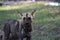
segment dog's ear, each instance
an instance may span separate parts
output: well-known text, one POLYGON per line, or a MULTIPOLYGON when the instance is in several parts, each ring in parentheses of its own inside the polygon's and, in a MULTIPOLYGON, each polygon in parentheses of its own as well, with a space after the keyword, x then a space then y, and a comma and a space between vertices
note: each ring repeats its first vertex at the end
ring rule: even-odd
POLYGON ((17 11, 20 16, 24 16, 23 15, 21 12, 17 11))
POLYGON ((22 13, 18 13, 22 16, 24 15, 22 13))
POLYGON ((33 10, 31 14, 33 17, 33 15, 36 11, 37 10, 33 10))

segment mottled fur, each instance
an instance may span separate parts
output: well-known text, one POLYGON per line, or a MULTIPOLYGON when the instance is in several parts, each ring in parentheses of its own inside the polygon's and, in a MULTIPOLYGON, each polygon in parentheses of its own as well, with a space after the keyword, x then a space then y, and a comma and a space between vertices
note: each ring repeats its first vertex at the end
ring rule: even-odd
POLYGON ((16 33, 18 33, 19 25, 19 21, 11 19, 9 19, 5 24, 3 29, 5 38, 5 40, 9 40, 10 37, 13 37, 13 39, 17 39, 18 38, 18 34, 16 33))
POLYGON ((1 29, 0 32, 0 40, 4 40, 4 33, 1 29))

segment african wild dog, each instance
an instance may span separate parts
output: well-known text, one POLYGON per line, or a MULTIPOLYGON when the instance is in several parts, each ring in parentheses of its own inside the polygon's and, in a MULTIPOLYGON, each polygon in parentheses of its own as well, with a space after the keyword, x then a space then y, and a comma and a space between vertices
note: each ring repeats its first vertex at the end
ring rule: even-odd
POLYGON ((22 18, 20 24, 22 25, 19 27, 20 39, 20 40, 24 40, 22 39, 26 38, 26 40, 31 40, 31 36, 32 26, 32 17, 36 10, 35 9, 32 13, 28 13, 20 14, 22 18))
POLYGON ((32 17, 36 10, 35 10, 31 13, 27 13, 21 14, 20 12, 21 17, 21 21, 13 19, 6 20, 8 21, 6 22, 3 29, 4 33, 4 39, 7 40, 24 40, 22 39, 26 38, 26 40, 31 40, 31 36, 32 26, 31 22, 32 24, 32 17))
POLYGON ((0 40, 4 40, 4 33, 1 29, 0 32, 0 40))

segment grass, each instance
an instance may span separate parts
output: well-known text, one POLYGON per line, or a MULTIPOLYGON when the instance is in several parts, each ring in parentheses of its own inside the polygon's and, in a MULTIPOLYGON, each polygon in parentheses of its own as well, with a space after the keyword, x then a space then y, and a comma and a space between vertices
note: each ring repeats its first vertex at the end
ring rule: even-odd
POLYGON ((23 5, 23 3, 16 5, 10 5, 8 6, 4 5, 1 7, 0 8, 0 25, 1 23, 0 27, 2 28, 4 26, 2 26, 5 22, 7 19, 19 19, 20 18, 18 14, 18 11, 22 13, 29 12, 33 12, 31 11, 35 9, 36 11, 35 16, 33 16, 33 27, 32 36, 32 40, 55 40, 55 37, 53 36, 57 35, 57 34, 59 30, 55 31, 54 29, 58 27, 60 27, 60 10, 59 12, 60 8, 58 5, 57 7, 55 6, 51 7, 53 6, 44 6, 44 3, 36 2, 34 3, 29 4, 25 3, 23 5))

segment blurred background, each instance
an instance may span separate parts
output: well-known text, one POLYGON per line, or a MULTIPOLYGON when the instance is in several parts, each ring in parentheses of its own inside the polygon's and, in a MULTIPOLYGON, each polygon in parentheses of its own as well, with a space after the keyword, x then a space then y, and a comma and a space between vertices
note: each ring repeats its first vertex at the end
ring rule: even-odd
POLYGON ((6 20, 9 19, 18 19, 21 17, 18 15, 18 11, 22 13, 29 12, 30 12, 35 9, 36 10, 35 15, 34 17, 33 15, 33 24, 32 22, 33 26, 32 36, 32 40, 60 40, 60 0, 0 0, 0 29, 2 30, 3 27, 6 20))

